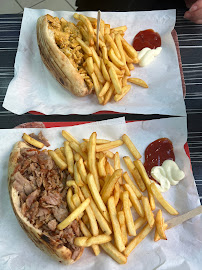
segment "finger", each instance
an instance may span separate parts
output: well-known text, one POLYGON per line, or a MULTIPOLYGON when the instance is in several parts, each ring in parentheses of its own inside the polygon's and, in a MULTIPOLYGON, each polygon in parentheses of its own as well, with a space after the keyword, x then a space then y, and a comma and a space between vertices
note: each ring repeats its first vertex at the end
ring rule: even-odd
POLYGON ((191 11, 193 12, 188 11, 185 13, 184 18, 188 19, 194 22, 199 21, 197 20, 202 20, 202 8, 198 9, 195 11, 191 11))
POLYGON ((202 24, 202 19, 198 20, 194 23, 198 24, 202 24))

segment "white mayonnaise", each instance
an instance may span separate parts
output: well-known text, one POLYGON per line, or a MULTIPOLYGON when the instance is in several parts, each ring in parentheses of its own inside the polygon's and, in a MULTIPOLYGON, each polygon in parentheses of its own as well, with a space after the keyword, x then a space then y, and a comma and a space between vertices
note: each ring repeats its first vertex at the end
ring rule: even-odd
POLYGON ((178 166, 174 161, 170 160, 165 160, 161 166, 156 166, 151 169, 151 174, 154 179, 160 184, 158 185, 157 183, 157 186, 161 192, 165 192, 165 191, 169 190, 170 186, 173 185, 177 185, 185 176, 184 172, 181 170, 180 170, 178 166))
POLYGON ((151 49, 147 47, 145 48, 143 48, 139 53, 138 51, 139 66, 143 66, 142 67, 149 65, 155 58, 155 57, 159 55, 162 49, 162 47, 158 47, 155 49, 151 49))

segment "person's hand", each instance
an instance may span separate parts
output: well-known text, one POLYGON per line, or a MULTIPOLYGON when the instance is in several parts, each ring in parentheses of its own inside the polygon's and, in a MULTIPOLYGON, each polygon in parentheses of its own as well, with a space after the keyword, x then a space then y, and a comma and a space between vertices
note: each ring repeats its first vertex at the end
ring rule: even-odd
POLYGON ((197 0, 196 2, 191 5, 190 9, 186 12, 185 11, 184 18, 192 21, 197 24, 202 24, 202 0, 197 0))

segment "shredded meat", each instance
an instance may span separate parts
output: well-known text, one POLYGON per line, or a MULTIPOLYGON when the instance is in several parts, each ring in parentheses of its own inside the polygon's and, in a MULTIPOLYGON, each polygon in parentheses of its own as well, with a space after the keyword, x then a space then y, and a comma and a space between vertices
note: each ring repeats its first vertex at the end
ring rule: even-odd
MULTIPOLYGON (((57 230, 57 225, 61 222, 68 216, 68 212, 66 198, 66 193, 67 189, 66 187, 67 173, 60 170, 48 154, 47 150, 40 151, 33 148, 22 148, 18 159, 18 163, 12 177, 13 182, 13 186, 19 193, 22 213, 30 222, 34 226, 41 229, 43 233, 55 240, 56 245, 64 245, 72 251, 72 259, 76 259, 80 252, 80 248, 74 245, 74 238, 81 235, 80 229, 77 220, 73 221, 68 227, 61 231, 57 230)), ((32 134, 31 134, 34 138, 36 137, 32 134)))

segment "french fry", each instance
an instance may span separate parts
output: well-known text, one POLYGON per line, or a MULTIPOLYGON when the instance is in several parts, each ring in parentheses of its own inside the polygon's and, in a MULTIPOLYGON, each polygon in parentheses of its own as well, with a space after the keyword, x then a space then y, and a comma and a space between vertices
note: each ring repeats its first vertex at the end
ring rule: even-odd
POLYGON ((104 36, 105 26, 105 24, 103 20, 101 18, 100 25, 100 31, 102 36, 104 36))
POLYGON ((125 66, 126 64, 126 59, 122 44, 121 39, 121 38, 120 34, 116 34, 115 37, 115 41, 121 56, 121 60, 124 64, 125 66))
POLYGON ((89 37, 87 32, 85 28, 81 25, 76 24, 78 25, 77 26, 79 29, 84 40, 87 41, 89 40, 89 37))
POLYGON ((103 60, 102 58, 101 60, 101 69, 103 76, 106 81, 110 82, 111 80, 108 73, 107 69, 103 60))
POLYGON ((130 85, 127 85, 123 87, 122 90, 122 94, 116 94, 114 97, 114 99, 117 103, 119 101, 130 91, 131 87, 130 85))
POLYGON ((131 73, 127 65, 126 64, 124 68, 125 70, 125 75, 127 76, 131 76, 131 73))
MULTIPOLYGON (((102 139, 96 139, 96 144, 102 144, 110 142, 110 140, 102 139)), ((82 139, 86 142, 89 142, 89 139, 82 139)))
POLYGON ((66 182, 66 186, 69 187, 73 187, 74 193, 77 194, 79 193, 79 190, 77 185, 75 181, 73 180, 67 180, 66 182))
POLYGON ((30 136, 25 133, 24 132, 22 137, 23 139, 24 140, 28 143, 40 149, 42 149, 44 146, 44 144, 36 140, 30 136))
MULTIPOLYGON (((107 161, 105 166, 106 174, 111 176, 114 172, 114 169, 111 164, 107 161)), ((106 178, 105 181, 106 183, 106 178)))
POLYGON ((135 167, 135 166, 131 160, 130 157, 126 156, 124 157, 123 158, 123 159, 125 163, 133 177, 136 183, 142 192, 144 192, 146 188, 144 183, 138 171, 135 167))
POLYGON ((95 62, 94 65, 94 71, 97 77, 99 82, 102 84, 106 83, 105 82, 105 80, 100 70, 96 64, 95 62))
POLYGON ((93 73, 94 72, 94 68, 93 59, 91 56, 86 59, 87 67, 90 73, 93 73))
POLYGON ((137 236, 133 238, 133 239, 126 247, 123 253, 124 253, 124 254, 127 258, 129 255, 136 246, 150 233, 153 228, 153 227, 151 228, 148 223, 137 235, 137 236))
MULTIPOLYGON (((60 147, 60 149, 63 155, 65 156, 64 147, 60 147)), ((66 161, 66 158, 65 159, 66 161)))
POLYGON ((111 47, 110 50, 109 49, 108 54, 112 62, 119 68, 123 68, 125 65, 116 55, 113 49, 111 47))
POLYGON ((170 205, 163 197, 159 190, 156 186, 155 183, 151 183, 150 188, 151 186, 151 190, 154 196, 163 207, 166 211, 172 215, 177 215, 179 214, 177 210, 170 205))
POLYGON ((122 90, 119 82, 118 79, 116 72, 114 68, 114 67, 111 66, 109 69, 109 75, 114 86, 115 90, 117 94, 122 94, 122 90))
MULTIPOLYGON (((108 68, 113 67, 114 68, 117 75, 123 75, 123 71, 116 67, 116 65, 115 65, 110 61, 106 58, 104 58, 104 62, 106 66, 107 65, 108 68)), ((110 80, 111 82, 111 79, 110 80)))
POLYGON ((100 97, 104 96, 108 90, 110 86, 110 84, 108 81, 106 82, 105 83, 99 94, 100 97))
POLYGON ((96 145, 96 152, 106 151, 117 147, 122 145, 123 143, 123 141, 121 140, 115 140, 117 141, 112 141, 109 143, 102 144, 100 145, 96 145))
POLYGON ((115 54, 118 59, 121 59, 121 56, 116 44, 115 43, 111 36, 109 34, 105 34, 105 37, 104 35, 105 40, 109 43, 115 54))
MULTIPOLYGON (((116 170, 121 168, 120 161, 119 153, 117 151, 114 155, 114 169, 116 170)), ((122 184, 122 177, 120 177, 119 180, 119 184, 122 184)))
POLYGON ((54 161, 58 167, 62 170, 63 170, 67 168, 67 164, 52 150, 48 150, 48 153, 54 161))
MULTIPOLYGON (((123 204, 123 194, 124 190, 122 189, 122 185, 120 188, 120 199, 122 202, 123 204)), ((132 204, 129 197, 129 206, 131 209, 132 206, 132 204)))
POLYGON ((152 228, 155 222, 154 218, 154 214, 152 213, 151 206, 150 206, 148 198, 144 196, 141 197, 141 198, 145 214, 145 216, 150 227, 152 228))
POLYGON ((76 237, 74 240, 74 244, 77 246, 89 247, 94 245, 98 245, 110 242, 112 239, 113 238, 109 235, 101 234, 102 235, 87 237, 76 237))
POLYGON ((100 186, 102 188, 103 188, 105 181, 101 178, 99 178, 100 186))
POLYGON ((129 135, 124 134, 122 137, 123 142, 125 143, 128 149, 131 153, 135 159, 140 159, 141 157, 140 153, 139 152, 133 143, 128 136, 129 135))
POLYGON ((62 151, 58 148, 56 150, 55 148, 55 152, 65 163, 66 161, 66 160, 65 156, 62 151))
POLYGON ((69 144, 69 142, 65 141, 64 143, 64 147, 66 159, 67 167, 70 174, 73 175, 74 169, 74 162, 73 153, 71 148, 69 144))
POLYGON ((117 216, 114 200, 114 198, 112 195, 108 200, 108 208, 110 216, 110 217, 112 224, 114 235, 114 237, 115 243, 117 247, 120 252, 124 251, 125 247, 125 246, 122 239, 120 226, 118 221, 117 216))
POLYGON ((107 158, 113 159, 114 157, 114 153, 110 151, 103 151, 103 152, 107 158))
POLYGON ((127 30, 127 26, 119 26, 121 27, 116 27, 111 29, 112 32, 118 31, 122 30, 121 31, 125 32, 127 30))
MULTIPOLYGON (((104 47, 103 45, 101 47, 102 55, 103 59, 109 60, 108 55, 107 48, 105 44, 104 43, 104 47)), ((103 44, 102 43, 99 41, 99 45, 103 44)))
POLYGON ((124 213, 123 211, 119 211, 118 213, 117 211, 118 220, 120 225, 122 238, 124 245, 126 245, 128 241, 127 234, 126 222, 124 213))
POLYGON ((81 155, 84 160, 87 160, 87 154, 81 150, 80 146, 76 143, 74 142, 70 142, 70 146, 73 150, 81 155))
POLYGON ((85 53, 89 56, 92 56, 92 52, 89 46, 87 46, 85 42, 81 39, 78 37, 76 37, 76 39, 82 48, 85 53))
POLYGON ((80 158, 79 161, 76 162, 78 171, 80 175, 83 182, 86 183, 87 183, 86 177, 87 179, 87 174, 84 163, 82 158, 80 158))
POLYGON ((107 34, 110 34, 110 25, 109 24, 105 24, 105 32, 103 33, 107 34))
POLYGON ((135 229, 138 230, 141 226, 145 224, 147 220, 146 219, 145 217, 141 217, 137 218, 134 222, 135 229))
MULTIPOLYGON (((79 219, 80 228, 84 236, 89 237, 93 236, 92 235, 84 223, 80 220, 79 219)), ((92 248, 94 252, 95 256, 98 256, 100 252, 100 249, 98 245, 92 245, 92 248)))
POLYGON ((120 199, 116 207, 117 213, 122 210, 123 205, 121 200, 120 199))
POLYGON ((84 224, 88 224, 89 226, 89 219, 87 214, 85 213, 82 218, 82 219, 84 223, 84 224))
POLYGON ((135 69, 134 65, 132 63, 128 63, 127 65, 129 70, 130 70, 130 71, 135 69))
POLYGON ((114 187, 114 195, 115 207, 117 205, 120 197, 120 187, 119 182, 117 182, 114 187))
POLYGON ((114 172, 110 178, 109 181, 105 182, 104 186, 101 191, 101 196, 104 203, 105 203, 109 200, 108 199, 112 193, 115 185, 119 178, 121 177, 122 173, 122 169, 121 169, 114 171, 114 172))
POLYGON ((96 132, 93 132, 90 137, 88 145, 88 160, 89 170, 92 174, 94 178, 94 180, 96 184, 98 191, 100 191, 100 186, 99 182, 97 169, 96 164, 95 152, 96 144, 96 140, 97 136, 96 132))
MULTIPOLYGON (((154 241, 156 242, 160 240, 161 239, 157 231, 157 228, 155 231, 154 241)), ((168 225, 169 224, 164 223, 163 226, 163 230, 165 231, 167 229, 168 225)))
POLYGON ((125 264, 127 262, 127 258, 120 252, 118 250, 110 241, 109 243, 103 244, 101 246, 108 255, 112 258, 118 263, 121 264, 125 264))
POLYGON ((127 172, 126 171, 123 175, 123 177, 126 183, 129 184, 130 187, 132 188, 138 199, 140 199, 142 195, 140 191, 133 182, 129 176, 127 172))
POLYGON ((99 81, 96 75, 95 76, 95 72, 94 74, 93 72, 91 76, 93 81, 95 92, 97 96, 99 103, 102 104, 104 100, 104 99, 103 97, 99 97, 99 94, 101 89, 99 81))
POLYGON ((99 68, 101 67, 101 61, 98 55, 97 54, 96 49, 95 51, 94 47, 90 47, 90 48, 92 52, 92 57, 94 61, 99 68))
POLYGON ((99 176, 101 177, 105 177, 106 176, 106 172, 105 167, 106 158, 104 154, 101 152, 100 154, 102 153, 102 155, 100 155, 99 161, 98 164, 98 168, 99 176))
POLYGON ((67 192, 67 201, 68 207, 71 213, 72 212, 76 209, 76 208, 74 204, 73 203, 72 199, 73 193, 71 188, 69 188, 67 192))
POLYGON ((81 143, 80 144, 81 151, 86 152, 87 152, 87 142, 84 141, 81 143))
POLYGON ((124 52, 125 58, 127 63, 130 64, 128 63, 133 63, 133 59, 129 57, 125 51, 124 52))
POLYGON ((137 197, 135 193, 129 184, 124 184, 124 188, 127 192, 128 191, 130 199, 130 200, 132 203, 133 207, 134 207, 136 212, 137 212, 139 216, 144 217, 144 210, 137 197))
POLYGON ((111 85, 104 97, 104 100, 103 105, 106 105, 110 100, 113 94, 114 90, 114 86, 112 85, 111 85))
POLYGON ((79 145, 78 139, 77 141, 71 134, 64 130, 62 130, 62 135, 66 140, 70 142, 74 142, 78 144, 79 145))
POLYGON ((137 51, 132 47, 134 46, 129 45, 126 40, 122 37, 121 39, 123 47, 126 52, 129 56, 130 57, 133 59, 138 59, 138 56, 137 51))
MULTIPOLYGON (((78 194, 73 194, 72 197, 72 201, 75 207, 75 208, 79 207, 79 206, 81 203, 80 199, 78 194)), ((81 219, 84 213, 82 213, 77 217, 80 219, 81 219)))
POLYGON ((146 82, 141 79, 137 78, 128 78, 128 82, 130 82, 139 86, 143 87, 144 88, 148 88, 148 86, 146 82))
POLYGON ((108 235, 110 235, 112 232, 107 222, 103 216, 100 212, 97 206, 92 198, 92 197, 89 190, 87 186, 86 185, 82 187, 81 188, 81 189, 85 198, 89 198, 91 199, 90 204, 90 205, 93 211, 97 221, 100 227, 103 232, 104 233, 108 235))
POLYGON ((156 226, 156 230, 159 235, 161 239, 167 240, 167 238, 165 234, 164 226, 164 222, 162 214, 162 211, 159 209, 156 216, 155 222, 156 226))
POLYGON ((155 204, 155 200, 153 195, 151 191, 151 187, 149 186, 148 188, 147 186, 148 194, 149 201, 151 208, 152 211, 155 210, 155 206, 156 208, 155 204))
POLYGON ((131 236, 135 236, 136 234, 136 232, 133 219, 130 207, 129 206, 129 193, 128 191, 124 191, 123 194, 123 210, 125 215, 126 223, 129 235, 131 236))
POLYGON ((87 17, 81 14, 74 13, 76 14, 73 15, 75 19, 80 20, 85 24, 88 30, 89 37, 89 41, 90 45, 93 45, 94 43, 93 41, 94 31, 92 26, 91 23, 87 17))
POLYGON ((95 182, 93 175, 89 173, 87 176, 87 183, 90 190, 93 198, 96 204, 100 211, 108 222, 110 222, 109 215, 106 207, 100 195, 95 182))
POLYGON ((82 158, 80 154, 78 153, 74 153, 74 159, 76 163, 80 158, 82 158))

